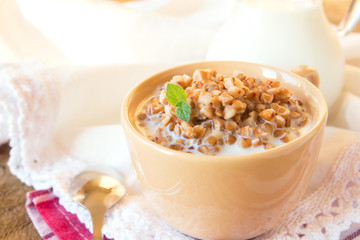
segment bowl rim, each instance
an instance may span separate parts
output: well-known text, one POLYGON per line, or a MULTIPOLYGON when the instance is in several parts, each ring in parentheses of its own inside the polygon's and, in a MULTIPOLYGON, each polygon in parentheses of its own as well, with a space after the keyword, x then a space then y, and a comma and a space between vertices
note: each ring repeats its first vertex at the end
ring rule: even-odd
POLYGON ((328 116, 328 110, 326 101, 320 90, 309 81, 302 77, 292 72, 280 68, 267 65, 240 61, 202 61, 198 62, 194 62, 178 65, 165 69, 150 76, 141 81, 129 90, 125 98, 122 103, 121 110, 121 124, 123 128, 126 124, 135 138, 144 144, 154 148, 156 150, 164 153, 168 155, 180 155, 184 159, 192 160, 196 157, 196 161, 204 161, 208 162, 215 161, 234 161, 232 160, 240 161, 249 158, 263 158, 269 154, 285 151, 293 148, 300 142, 314 134, 324 126, 328 116), (205 63, 214 64, 220 63, 223 64, 242 64, 249 65, 271 69, 277 72, 285 73, 294 78, 298 82, 303 82, 306 88, 309 88, 318 93, 316 97, 323 107, 320 109, 318 121, 304 134, 289 142, 284 144, 267 150, 239 155, 207 155, 188 153, 171 149, 156 143, 144 136, 134 127, 129 118, 129 112, 127 107, 130 102, 132 97, 139 86, 152 79, 175 70, 205 63))

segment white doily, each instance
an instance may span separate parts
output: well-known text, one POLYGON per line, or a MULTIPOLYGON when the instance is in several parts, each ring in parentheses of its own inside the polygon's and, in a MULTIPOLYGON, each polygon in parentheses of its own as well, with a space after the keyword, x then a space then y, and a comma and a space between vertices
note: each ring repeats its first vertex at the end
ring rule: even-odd
POLYGON ((357 141, 342 152, 331 170, 323 181, 323 185, 311 195, 301 201, 292 213, 281 225, 257 239, 295 239, 299 238, 304 239, 339 239, 340 233, 348 229, 353 222, 360 223, 360 141, 357 141))
MULTIPOLYGON (((26 63, 22 64, 0 64, 0 143, 10 139, 10 144, 12 148, 8 164, 12 173, 28 185, 32 185, 37 189, 41 189, 53 187, 55 194, 60 197, 60 202, 69 211, 77 214, 80 220, 85 223, 87 227, 91 229, 91 222, 90 215, 82 208, 72 201, 67 193, 71 178, 87 166, 87 162, 76 159, 68 155, 57 142, 54 136, 54 126, 58 115, 60 96, 58 85, 53 76, 40 66, 34 63, 26 63)), ((261 236, 257 239, 339 239, 341 232, 349 228, 352 222, 360 223, 360 177, 359 173, 360 155, 360 138, 352 142, 340 155, 318 189, 300 203, 294 211, 280 226, 261 236)), ((103 230, 108 237, 118 239, 180 239, 193 239, 176 231, 155 215, 139 191, 134 176, 130 174, 127 178, 128 188, 125 198, 110 211, 103 230)))

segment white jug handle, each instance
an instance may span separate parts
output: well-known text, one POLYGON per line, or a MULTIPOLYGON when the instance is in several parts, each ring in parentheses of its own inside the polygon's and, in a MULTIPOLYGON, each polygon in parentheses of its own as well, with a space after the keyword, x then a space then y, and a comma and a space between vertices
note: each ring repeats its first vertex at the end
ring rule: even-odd
POLYGON ((291 71, 304 78, 308 80, 312 83, 317 87, 319 87, 320 83, 320 78, 317 70, 307 65, 300 65, 291 70, 291 71))

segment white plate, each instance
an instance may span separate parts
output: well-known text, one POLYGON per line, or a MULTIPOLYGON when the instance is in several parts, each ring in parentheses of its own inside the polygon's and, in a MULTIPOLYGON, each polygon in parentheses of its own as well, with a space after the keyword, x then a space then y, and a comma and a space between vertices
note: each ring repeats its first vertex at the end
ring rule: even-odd
POLYGON ((128 169, 127 161, 121 161, 121 159, 128 158, 127 149, 120 125, 120 111, 122 101, 129 90, 137 83, 149 76, 155 73, 171 66, 170 64, 166 65, 133 64, 125 65, 102 65, 98 66, 80 65, 76 66, 72 65, 53 66, 50 70, 54 73, 59 82, 61 95, 60 110, 58 118, 56 136, 57 141, 62 145, 65 151, 71 156, 84 161, 90 164, 104 164, 109 165, 123 171, 128 169))

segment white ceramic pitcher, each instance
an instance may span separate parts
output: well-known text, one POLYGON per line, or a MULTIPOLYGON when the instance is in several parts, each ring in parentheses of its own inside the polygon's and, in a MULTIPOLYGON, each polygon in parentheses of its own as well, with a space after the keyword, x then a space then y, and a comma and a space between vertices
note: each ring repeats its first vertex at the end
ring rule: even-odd
MULTIPOLYGON (((275 66, 285 69, 290 70, 299 65, 309 65, 318 70, 321 79, 320 89, 324 95, 330 110, 341 90, 344 76, 345 58, 337 36, 328 21, 324 13, 321 0, 238 0, 233 13, 220 29, 209 48, 207 60, 235 60, 252 62, 275 66)), ((351 31, 360 17, 360 0, 354 0, 339 29, 338 33, 344 35, 351 31)))

